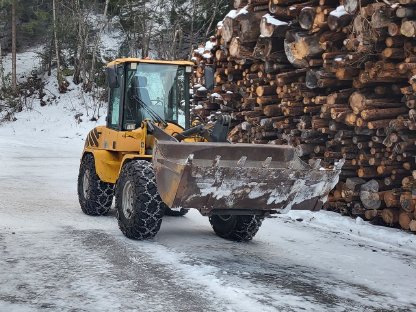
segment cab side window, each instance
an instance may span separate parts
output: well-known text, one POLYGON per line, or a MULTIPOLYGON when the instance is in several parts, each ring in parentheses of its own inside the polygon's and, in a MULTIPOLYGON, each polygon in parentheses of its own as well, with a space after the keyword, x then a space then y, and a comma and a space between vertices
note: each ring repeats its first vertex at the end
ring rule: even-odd
POLYGON ((123 70, 122 68, 118 68, 117 73, 118 71, 119 83, 119 87, 110 89, 109 105, 108 118, 108 127, 116 130, 120 128, 119 124, 120 118, 121 93, 121 85, 123 77, 123 70))

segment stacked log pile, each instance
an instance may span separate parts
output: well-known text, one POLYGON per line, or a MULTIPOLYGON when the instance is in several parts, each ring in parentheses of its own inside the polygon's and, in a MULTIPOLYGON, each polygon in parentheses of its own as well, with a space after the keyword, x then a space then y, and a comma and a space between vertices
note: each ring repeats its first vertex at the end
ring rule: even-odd
POLYGON ((416 231, 416 168, 414 156, 416 149, 416 0, 398 0, 379 2, 371 0, 312 0, 308 1, 290 0, 235 0, 234 8, 218 26, 217 33, 207 44, 194 52, 194 115, 200 118, 212 118, 217 111, 228 112, 233 118, 234 126, 229 135, 229 141, 265 144, 288 144, 294 146, 304 161, 314 162, 320 158, 322 166, 330 166, 342 157, 346 160, 338 184, 329 197, 325 208, 369 220, 416 231), (214 84, 205 80, 205 71, 214 71, 214 84))

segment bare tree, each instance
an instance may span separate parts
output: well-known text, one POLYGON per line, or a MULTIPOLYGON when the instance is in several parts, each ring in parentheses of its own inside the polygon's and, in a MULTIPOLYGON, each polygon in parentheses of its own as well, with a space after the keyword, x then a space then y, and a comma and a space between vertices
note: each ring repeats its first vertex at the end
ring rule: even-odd
POLYGON ((17 75, 16 54, 16 5, 16 0, 13 0, 11 4, 13 5, 11 6, 12 12, 12 87, 15 91, 17 87, 17 75))
POLYGON ((73 79, 74 83, 77 84, 81 83, 81 81, 85 81, 86 74, 85 73, 85 58, 87 46, 89 35, 87 22, 85 17, 86 11, 84 7, 81 7, 79 0, 75 0, 74 16, 78 26, 77 37, 77 45, 75 55, 75 65, 73 79))
POLYGON ((93 48, 91 64, 91 69, 90 71, 88 85, 89 83, 89 88, 91 88, 90 84, 95 78, 96 68, 96 60, 98 47, 100 43, 102 33, 106 27, 108 23, 107 18, 107 14, 108 10, 109 0, 106 0, 104 9, 103 18, 103 22, 96 37, 93 48))
POLYGON ((57 76, 58 88, 60 92, 65 92, 66 87, 63 78, 61 70, 60 58, 59 53, 59 44, 57 30, 57 23, 56 4, 56 0, 53 0, 52 5, 53 3, 53 28, 55 47, 57 66, 57 76))
POLYGON ((2 51, 1 40, 0 43, 0 91, 1 89, 4 85, 4 71, 3 62, 2 51))

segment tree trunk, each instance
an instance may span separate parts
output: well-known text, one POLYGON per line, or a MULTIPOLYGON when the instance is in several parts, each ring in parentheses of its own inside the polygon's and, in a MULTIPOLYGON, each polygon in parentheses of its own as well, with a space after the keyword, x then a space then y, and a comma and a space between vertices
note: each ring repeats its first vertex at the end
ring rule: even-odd
POLYGON ((96 57, 98 46, 99 45, 102 33, 107 25, 108 23, 107 18, 107 14, 109 2, 109 0, 106 0, 105 5, 103 16, 104 17, 104 21, 100 28, 95 40, 93 50, 92 56, 90 74, 89 72, 88 86, 90 89, 92 81, 94 81, 95 77, 95 71, 96 57))
POLYGON ((52 61, 54 49, 54 40, 52 36, 49 48, 48 59, 48 69, 47 67, 48 76, 51 76, 52 66, 52 61))
POLYGON ((56 0, 53 0, 53 29, 54 35, 55 49, 57 64, 57 76, 58 88, 60 92, 65 92, 65 86, 64 86, 62 74, 60 65, 59 48, 58 38, 57 31, 57 27, 56 6, 56 0))
POLYGON ((4 84, 4 69, 3 65, 2 50, 1 41, 0 44, 0 91, 3 86, 4 84))
POLYGON ((16 51, 16 0, 13 0, 12 3, 12 87, 15 91, 17 87, 17 80, 16 51))
POLYGON ((83 29, 83 23, 79 15, 80 15, 80 9, 78 5, 78 39, 77 48, 75 52, 75 64, 74 69, 73 82, 78 85, 78 84, 82 82, 81 75, 81 70, 85 51, 84 50, 85 45, 85 41, 83 29))

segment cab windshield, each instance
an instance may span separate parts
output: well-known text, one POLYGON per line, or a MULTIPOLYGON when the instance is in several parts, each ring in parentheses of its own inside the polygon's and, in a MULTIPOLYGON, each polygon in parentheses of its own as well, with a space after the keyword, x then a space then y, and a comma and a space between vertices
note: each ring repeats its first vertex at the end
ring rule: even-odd
POLYGON ((124 121, 124 128, 139 127, 142 121, 147 118, 157 122, 161 119, 168 122, 173 122, 185 128, 185 68, 176 65, 162 64, 132 63, 127 66, 125 104, 124 121))

